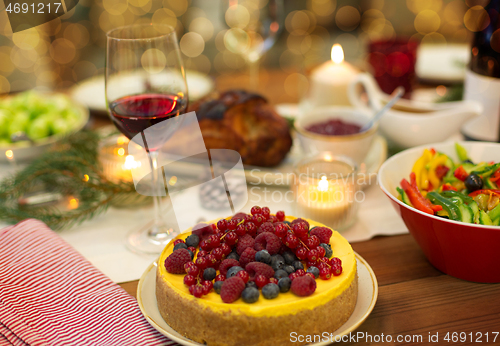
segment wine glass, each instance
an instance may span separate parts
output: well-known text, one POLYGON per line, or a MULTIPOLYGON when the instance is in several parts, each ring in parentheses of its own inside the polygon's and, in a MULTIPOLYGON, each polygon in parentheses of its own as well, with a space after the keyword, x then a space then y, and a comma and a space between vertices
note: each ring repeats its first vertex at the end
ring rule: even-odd
POLYGON ((144 148, 148 156, 151 170, 151 194, 154 200, 154 216, 152 224, 141 230, 131 232, 127 240, 127 246, 134 252, 158 255, 174 235, 173 228, 165 223, 161 216, 161 196, 166 196, 161 169, 158 165, 158 152, 161 147, 175 131, 179 121, 171 121, 185 112, 188 104, 188 90, 175 29, 167 25, 149 25, 133 25, 114 29, 107 33, 106 68, 106 98, 111 119, 121 133, 144 148), (154 135, 146 138, 144 130, 154 130, 154 135))
POLYGON ((234 53, 242 55, 246 62, 249 68, 250 82, 250 88, 255 91, 258 87, 258 68, 261 57, 273 46, 282 30, 284 23, 284 19, 283 0, 222 0, 222 10, 226 24, 230 27, 224 36, 224 43, 227 49, 234 53))

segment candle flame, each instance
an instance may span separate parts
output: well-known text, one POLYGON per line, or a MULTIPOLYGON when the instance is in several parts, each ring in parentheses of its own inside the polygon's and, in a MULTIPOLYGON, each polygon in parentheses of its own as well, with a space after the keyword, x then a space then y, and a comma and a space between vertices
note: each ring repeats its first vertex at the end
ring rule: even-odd
POLYGON ((328 191, 329 183, 326 177, 327 176, 322 176, 320 181, 318 183, 318 190, 323 192, 328 191))
POLYGON ((342 48, 340 44, 334 44, 332 47, 331 54, 331 60, 338 64, 344 61, 344 53, 342 48))
POLYGON ((124 148, 119 148, 117 152, 119 156, 122 156, 126 153, 125 152, 124 148))
POLYGON ((5 153, 6 157, 10 160, 13 159, 14 155, 12 150, 7 150, 5 153))
POLYGON ((133 156, 131 155, 127 155, 125 161, 125 162, 122 166, 123 169, 125 170, 129 170, 137 168, 141 166, 141 162, 139 161, 135 161, 133 156))

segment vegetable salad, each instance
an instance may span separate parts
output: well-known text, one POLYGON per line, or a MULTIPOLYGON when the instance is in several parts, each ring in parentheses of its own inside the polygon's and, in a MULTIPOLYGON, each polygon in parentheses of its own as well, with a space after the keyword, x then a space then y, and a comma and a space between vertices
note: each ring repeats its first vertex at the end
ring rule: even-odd
POLYGON ((475 163, 469 158, 466 150, 456 142, 455 146, 460 162, 453 162, 446 154, 437 152, 433 149, 425 149, 421 157, 415 162, 410 175, 410 181, 403 179, 397 189, 399 193, 399 199, 405 203, 423 212, 452 220, 470 223, 499 226, 500 222, 500 163, 490 162, 483 162, 475 163))

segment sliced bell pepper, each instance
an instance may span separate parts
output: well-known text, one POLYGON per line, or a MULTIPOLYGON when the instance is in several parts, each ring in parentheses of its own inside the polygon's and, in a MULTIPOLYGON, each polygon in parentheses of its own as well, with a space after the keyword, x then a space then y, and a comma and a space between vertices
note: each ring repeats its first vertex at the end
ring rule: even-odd
POLYGON ((442 185, 442 191, 457 191, 457 189, 455 187, 448 183, 445 183, 447 184, 442 185))
POLYGON ((448 213, 448 217, 452 220, 459 221, 461 221, 462 217, 461 211, 460 210, 458 206, 453 203, 453 202, 442 196, 439 193, 435 192, 431 192, 427 194, 427 198, 429 198, 431 202, 437 205, 439 205, 448 213))
POLYGON ((465 181, 469 174, 467 173, 463 167, 464 166, 460 166, 455 170, 454 175, 458 180, 465 181))
POLYGON ((437 167, 441 166, 445 165, 444 164, 447 160, 447 156, 445 155, 436 155, 431 161, 428 166, 429 181, 433 188, 429 187, 427 191, 431 191, 434 188, 438 188, 441 183, 441 179, 437 176, 436 171, 437 167))
POLYGON ((416 188, 412 185, 405 179, 400 182, 402 188, 407 195, 410 201, 415 208, 421 211, 429 214, 434 215, 434 211, 429 205, 429 201, 424 198, 416 188))
POLYGON ((436 167, 436 176, 441 180, 445 177, 450 169, 450 168, 444 165, 438 165, 440 166, 436 167))
POLYGON ((490 176, 490 181, 494 182, 496 183, 499 179, 500 181, 500 169, 497 170, 497 171, 490 176))
POLYGON ((481 194, 485 194, 488 195, 493 194, 499 197, 500 197, 500 190, 496 189, 481 189, 473 192, 468 195, 470 197, 474 197, 481 194))
POLYGON ((479 170, 475 170, 471 173, 474 173, 481 176, 483 178, 488 177, 497 171, 500 167, 500 163, 495 164, 491 165, 490 165, 479 170))
POLYGON ((424 173, 425 175, 425 179, 427 175, 427 171, 426 166, 431 160, 433 156, 433 154, 430 150, 426 149, 425 149, 422 155, 415 163, 412 169, 412 170, 416 175, 416 177, 417 185, 420 190, 424 189, 424 173))

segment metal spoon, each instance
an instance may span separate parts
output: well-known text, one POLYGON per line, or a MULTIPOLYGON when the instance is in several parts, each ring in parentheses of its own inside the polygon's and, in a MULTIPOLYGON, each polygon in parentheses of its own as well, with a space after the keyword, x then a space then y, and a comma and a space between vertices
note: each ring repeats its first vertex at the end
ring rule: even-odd
POLYGON ((386 112, 388 110, 402 97, 405 91, 404 87, 400 86, 395 89, 396 90, 393 92, 393 96, 394 95, 390 101, 376 113, 374 117, 360 129, 360 132, 363 132, 371 128, 374 124, 380 120, 380 119, 386 112))

